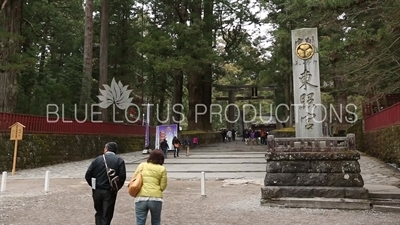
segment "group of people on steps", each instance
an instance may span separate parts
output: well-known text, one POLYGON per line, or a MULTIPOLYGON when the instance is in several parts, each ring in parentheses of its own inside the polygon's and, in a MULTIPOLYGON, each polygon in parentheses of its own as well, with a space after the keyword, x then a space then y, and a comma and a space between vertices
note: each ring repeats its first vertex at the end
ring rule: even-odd
MULTIPOLYGON (((186 154, 187 158, 189 155, 190 147, 193 143, 193 147, 196 148, 198 144, 198 139, 196 135, 193 139, 193 141, 192 142, 188 136, 184 139, 183 144, 185 151, 186 149, 186 154)), ((172 141, 172 142, 174 153, 174 158, 179 157, 179 151, 182 144, 180 140, 175 136, 174 137, 172 141)), ((168 158, 168 151, 170 148, 166 139, 165 139, 160 143, 160 147, 161 149, 164 153, 165 158, 168 158)))

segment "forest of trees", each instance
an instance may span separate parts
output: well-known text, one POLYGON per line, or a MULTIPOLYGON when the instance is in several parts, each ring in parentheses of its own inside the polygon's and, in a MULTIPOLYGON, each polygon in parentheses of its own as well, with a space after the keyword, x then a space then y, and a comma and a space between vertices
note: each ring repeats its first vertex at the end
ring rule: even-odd
MULTIPOLYGON (((279 87, 274 93, 274 104, 290 103, 292 98, 291 82, 292 76, 290 31, 297 28, 318 27, 320 67, 324 102, 337 104, 355 101, 359 105, 362 99, 371 95, 378 97, 386 94, 399 92, 400 80, 398 75, 400 68, 400 0, 253 0, 138 0, 0 0, 0 112, 8 112, 41 115, 46 114, 46 104, 64 104, 66 116, 73 117, 76 104, 81 115, 84 111, 84 105, 98 102, 99 89, 114 78, 133 89, 131 96, 137 104, 150 103, 159 105, 159 117, 167 117, 168 104, 184 104, 183 114, 187 115, 189 130, 211 130, 213 125, 209 120, 209 111, 200 117, 200 121, 194 122, 195 104, 204 104, 208 106, 214 102, 213 98, 217 93, 212 91, 212 84, 251 84, 264 85, 275 84, 279 87), (256 32, 261 27, 270 27, 266 32, 256 32)), ((109 120, 108 110, 103 110, 103 121, 109 120)), ((173 115, 177 121, 180 114, 173 115)))

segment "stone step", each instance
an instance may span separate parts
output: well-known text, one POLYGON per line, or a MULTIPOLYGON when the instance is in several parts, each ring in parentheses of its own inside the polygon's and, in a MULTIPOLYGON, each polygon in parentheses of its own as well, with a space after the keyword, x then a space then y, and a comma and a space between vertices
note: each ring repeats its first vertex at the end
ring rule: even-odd
POLYGON ((329 209, 337 209, 360 210, 368 210, 372 208, 372 204, 369 200, 359 199, 334 198, 333 198, 278 198, 274 199, 261 199, 260 203, 263 206, 279 207, 292 208, 308 208, 329 209))
MULTIPOLYGON (((234 147, 230 148, 223 148, 205 149, 201 151, 218 152, 250 152, 248 151, 257 152, 265 152, 267 151, 266 148, 257 147, 243 148, 237 148, 234 147)), ((195 151, 197 150, 192 150, 195 151)))
POLYGON ((373 205, 373 209, 374 211, 383 212, 387 213, 388 212, 400 213, 400 207, 396 206, 391 206, 377 205, 373 205))
POLYGON ((400 200, 394 199, 381 199, 371 198, 373 199, 369 199, 371 200, 373 205, 376 206, 376 205, 391 206, 395 206, 400 207, 400 200))
POLYGON ((372 200, 374 198, 381 199, 399 199, 400 201, 400 193, 387 193, 375 192, 371 192, 370 191, 369 196, 372 200))
POLYGON ((301 199, 302 198, 319 199, 317 198, 328 199, 363 199, 369 201, 368 196, 368 190, 362 187, 332 187, 294 186, 263 186, 261 189, 261 198, 266 200, 270 199, 283 198, 290 198, 292 197, 301 199))

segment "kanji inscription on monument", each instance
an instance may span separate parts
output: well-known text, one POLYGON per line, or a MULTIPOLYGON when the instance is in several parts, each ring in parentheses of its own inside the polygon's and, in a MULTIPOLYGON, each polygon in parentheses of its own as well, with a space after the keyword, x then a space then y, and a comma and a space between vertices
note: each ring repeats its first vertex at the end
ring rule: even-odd
POLYGON ((296 137, 322 137, 322 120, 320 84, 319 61, 317 28, 304 28, 302 29, 292 30, 292 49, 293 71, 294 106, 295 116, 295 123, 296 137))

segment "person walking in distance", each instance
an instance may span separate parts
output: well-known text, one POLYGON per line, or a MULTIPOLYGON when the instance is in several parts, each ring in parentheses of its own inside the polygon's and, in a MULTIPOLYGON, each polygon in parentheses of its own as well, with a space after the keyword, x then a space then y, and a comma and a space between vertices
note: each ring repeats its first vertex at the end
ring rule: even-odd
POLYGON ((96 212, 95 215, 95 225, 110 225, 112 220, 118 191, 123 186, 126 179, 126 169, 124 160, 115 154, 119 148, 115 142, 108 142, 103 150, 104 154, 99 156, 92 161, 87 170, 85 175, 85 179, 92 188, 92 196, 96 212), (116 178, 115 184, 111 179, 112 177, 116 178))
POLYGON ((165 158, 167 158, 169 146, 167 141, 165 138, 160 144, 160 148, 161 148, 164 154, 165 158))
POLYGON ((183 144, 184 144, 186 151, 186 155, 188 158, 190 149, 191 142, 189 137, 186 137, 183 144))
POLYGON ((255 139, 256 145, 259 145, 259 140, 261 137, 261 131, 260 130, 256 130, 255 133, 254 137, 255 139))
POLYGON ((224 129, 221 131, 222 139, 223 143, 226 143, 227 135, 227 131, 228 130, 224 129))
POLYGON ((261 137, 261 144, 263 145, 265 142, 266 137, 266 133, 264 129, 261 129, 260 135, 261 137))
POLYGON ((235 141, 236 139, 236 131, 233 127, 231 131, 232 133, 232 140, 235 141))
POLYGON ((196 136, 194 136, 193 140, 192 144, 193 142, 193 148, 196 148, 198 145, 198 137, 196 136))
POLYGON ((174 149, 174 158, 179 157, 179 150, 181 143, 179 139, 175 136, 174 137, 172 143, 173 143, 174 149))
POLYGON ((250 136, 249 130, 247 129, 246 128, 244 135, 243 134, 244 138, 245 144, 248 145, 250 144, 249 140, 250 136))
POLYGON ((255 145, 255 132, 256 131, 252 130, 250 132, 250 140, 252 145, 255 145))
POLYGON ((161 225, 161 215, 163 200, 163 192, 167 186, 167 174, 166 169, 163 165, 164 161, 164 153, 160 150, 156 149, 151 152, 146 162, 139 164, 133 176, 134 178, 138 172, 142 172, 143 183, 142 187, 134 201, 135 202, 136 225, 145 225, 147 217, 149 210, 151 214, 151 225, 161 225))
POLYGON ((232 131, 230 130, 228 130, 226 135, 229 142, 231 142, 232 138, 232 131))

